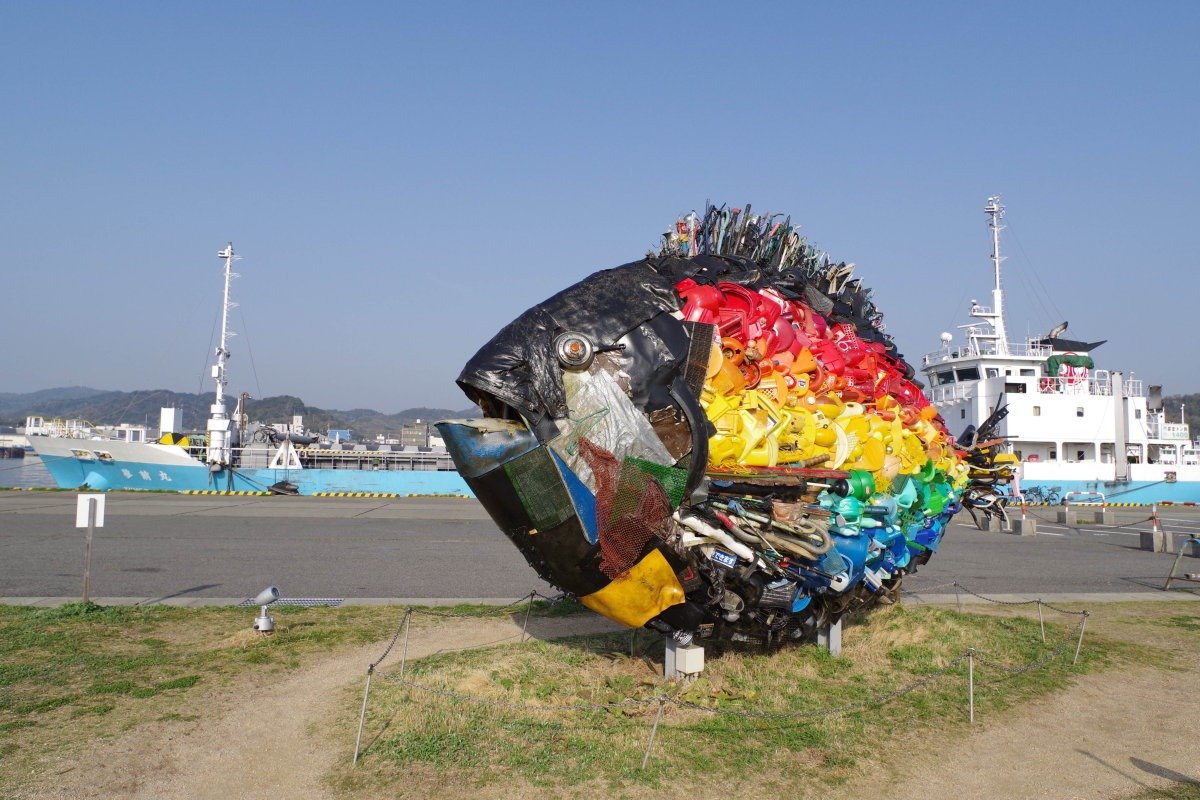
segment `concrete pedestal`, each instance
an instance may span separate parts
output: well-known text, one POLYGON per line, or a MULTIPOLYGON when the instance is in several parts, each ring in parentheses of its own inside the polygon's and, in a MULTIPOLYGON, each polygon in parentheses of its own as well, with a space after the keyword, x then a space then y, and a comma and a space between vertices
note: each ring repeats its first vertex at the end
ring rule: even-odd
POLYGON ((840 619, 837 623, 818 630, 817 639, 818 646, 826 648, 832 656, 839 656, 841 652, 842 640, 842 624, 840 619))
POLYGON ((1162 531, 1142 531, 1140 534, 1140 549, 1152 552, 1166 552, 1164 549, 1164 535, 1162 531))
POLYGON ((1037 520, 1031 517, 1021 519, 1017 519, 1012 522, 1012 533, 1022 536, 1036 536, 1037 532, 1037 520))
POLYGON ((1116 524, 1114 513, 1111 509, 1094 507, 1065 507, 1058 510, 1057 515, 1058 524, 1075 525, 1089 525, 1093 524, 1110 525, 1116 524))
POLYGON ((680 645, 669 636, 666 640, 666 647, 664 663, 664 677, 669 680, 674 680, 698 676, 704 669, 704 648, 696 644, 680 645))

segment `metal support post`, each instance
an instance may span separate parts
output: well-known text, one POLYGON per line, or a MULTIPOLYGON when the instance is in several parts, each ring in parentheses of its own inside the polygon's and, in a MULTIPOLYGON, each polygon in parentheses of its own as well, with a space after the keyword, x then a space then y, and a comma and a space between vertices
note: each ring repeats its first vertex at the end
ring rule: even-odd
POLYGON ((1078 659, 1082 644, 1087 618, 1089 616, 1089 612, 1085 611, 1083 613, 1083 620, 1080 627, 1080 634, 1072 664, 1077 664, 1078 659))
POLYGON ((666 698, 660 696, 658 711, 654 722, 652 728, 641 766, 641 769, 645 769, 649 759, 655 739, 658 727, 662 719, 666 702, 666 698))
POLYGON ((88 522, 85 543, 85 560, 83 576, 82 600, 85 604, 90 602, 90 570, 92 554, 92 547, 98 500, 94 497, 88 497, 88 522))
POLYGON ((1044 645, 1046 643, 1043 608, 1041 600, 1039 598, 1037 604, 1041 634, 1041 639, 1044 645))
POLYGON ((406 611, 404 623, 404 640, 402 650, 402 655, 399 672, 399 679, 402 681, 404 677, 409 639, 409 631, 412 612, 411 608, 406 611))
POLYGON ((365 719, 365 715, 374 668, 372 665, 368 670, 360 714, 360 718, 352 762, 352 767, 356 766, 359 755, 362 735, 365 719))
POLYGON ((535 595, 532 591, 528 598, 527 608, 523 623, 521 639, 522 643, 526 642, 527 628, 532 609, 532 603, 535 595))
POLYGON ((967 650, 968 666, 968 683, 969 705, 969 722, 973 724, 975 720, 974 707, 974 650, 967 650))

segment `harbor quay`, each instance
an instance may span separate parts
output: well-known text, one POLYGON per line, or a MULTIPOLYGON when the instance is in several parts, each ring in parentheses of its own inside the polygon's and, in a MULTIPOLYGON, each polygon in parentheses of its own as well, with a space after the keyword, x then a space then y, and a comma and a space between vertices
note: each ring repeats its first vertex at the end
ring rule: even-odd
MULTIPOLYGON (((94 531, 91 576, 92 597, 99 603, 235 604, 274 584, 285 598, 343 599, 346 603, 438 604, 511 602, 534 591, 551 598, 560 592, 540 579, 473 498, 373 498, 278 496, 195 496, 122 492, 107 494, 104 525, 94 531)), ((1053 599, 1126 600, 1191 599, 1200 596, 1200 583, 1181 581, 1169 592, 1161 591, 1176 556, 1141 549, 1142 533, 1152 529, 1150 507, 1111 508, 1111 525, 1061 525, 1054 507, 1030 507, 1026 513, 1037 520, 1037 536, 978 531, 964 514, 951 524, 934 560, 903 579, 906 600, 934 602, 955 601, 954 582, 985 596, 1053 599)), ((51 605, 80 598, 86 531, 76 527, 77 493, 5 491, 0 492, 0 602, 51 605)), ((1177 548, 1200 531, 1200 508, 1185 506, 1160 506, 1158 526, 1170 534, 1177 548)), ((1200 559, 1185 554, 1177 573, 1200 573, 1200 559)))

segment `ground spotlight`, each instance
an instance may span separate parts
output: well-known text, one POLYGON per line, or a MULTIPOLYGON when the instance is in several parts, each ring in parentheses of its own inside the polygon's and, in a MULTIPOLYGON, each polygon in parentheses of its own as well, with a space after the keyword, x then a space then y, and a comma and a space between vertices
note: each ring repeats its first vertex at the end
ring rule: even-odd
POLYGON ((273 633, 275 625, 273 618, 269 615, 268 606, 279 599, 280 595, 277 587, 269 586, 255 597, 254 603, 261 606, 259 616, 254 620, 253 629, 258 632, 264 634, 273 633))

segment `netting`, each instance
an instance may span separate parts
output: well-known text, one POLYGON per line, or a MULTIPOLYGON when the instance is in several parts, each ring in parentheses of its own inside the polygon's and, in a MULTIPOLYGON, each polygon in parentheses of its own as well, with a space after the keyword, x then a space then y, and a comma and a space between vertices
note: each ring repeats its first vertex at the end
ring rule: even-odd
POLYGON ((504 464, 505 472, 515 489, 535 528, 546 530, 561 524, 575 513, 569 495, 564 486, 549 451, 543 448, 538 448, 504 464))
MULTIPOLYGON (((646 465, 650 463, 634 459, 619 461, 614 455, 585 438, 580 440, 580 452, 592 470, 596 483, 598 539, 601 551, 600 571, 613 580, 636 564, 648 542, 661 530, 670 516, 672 508, 667 494, 657 476, 646 465)), ((671 480, 670 473, 681 471, 650 464, 671 480)))

